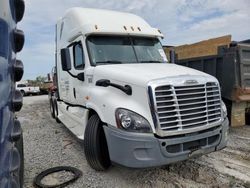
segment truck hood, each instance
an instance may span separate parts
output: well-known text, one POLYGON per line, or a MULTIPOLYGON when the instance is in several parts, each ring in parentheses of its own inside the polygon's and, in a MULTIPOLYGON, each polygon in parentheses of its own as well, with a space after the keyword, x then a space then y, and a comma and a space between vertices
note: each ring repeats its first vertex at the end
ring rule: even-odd
POLYGON ((99 79, 108 79, 125 83, 130 84, 141 86, 146 86, 148 83, 150 81, 163 78, 181 76, 186 76, 184 77, 191 76, 189 77, 194 76, 209 77, 213 80, 213 77, 205 73, 193 69, 178 65, 174 64, 166 63, 159 64, 161 63, 149 63, 145 64, 129 64, 107 65, 101 65, 96 67, 95 70, 94 76, 96 80, 99 79))

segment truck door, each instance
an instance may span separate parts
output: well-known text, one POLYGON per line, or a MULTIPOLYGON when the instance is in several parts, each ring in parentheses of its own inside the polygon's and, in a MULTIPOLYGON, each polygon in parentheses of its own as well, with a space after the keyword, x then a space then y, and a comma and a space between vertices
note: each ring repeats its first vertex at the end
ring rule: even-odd
POLYGON ((72 70, 72 74, 78 77, 78 78, 74 78, 74 82, 73 80, 70 85, 73 86, 69 89, 71 89, 71 99, 72 103, 85 106, 86 96, 88 91, 87 88, 87 83, 85 79, 85 52, 82 40, 82 37, 79 37, 78 40, 75 41, 72 46, 72 62, 73 66, 72 70), (81 78, 80 80, 79 78, 80 76, 81 78))

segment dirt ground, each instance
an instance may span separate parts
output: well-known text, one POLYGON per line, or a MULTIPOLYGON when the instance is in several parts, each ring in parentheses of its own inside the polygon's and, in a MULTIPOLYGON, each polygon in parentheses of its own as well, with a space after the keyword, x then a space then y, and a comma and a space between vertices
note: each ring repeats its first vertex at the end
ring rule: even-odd
POLYGON ((33 187, 33 178, 43 170, 52 167, 62 165, 67 165, 77 167, 83 172, 83 176, 74 183, 68 186, 73 188, 92 187, 169 187, 177 188, 182 187, 246 187, 250 188, 250 126, 246 126, 239 128, 231 128, 230 133, 228 147, 221 151, 167 166, 148 169, 133 169, 117 166, 112 166, 107 172, 97 172, 90 168, 87 163, 82 145, 62 124, 59 124, 50 116, 48 98, 47 96, 37 96, 33 97, 24 97, 24 106, 18 116, 22 124, 24 135, 25 171, 25 188, 33 187))

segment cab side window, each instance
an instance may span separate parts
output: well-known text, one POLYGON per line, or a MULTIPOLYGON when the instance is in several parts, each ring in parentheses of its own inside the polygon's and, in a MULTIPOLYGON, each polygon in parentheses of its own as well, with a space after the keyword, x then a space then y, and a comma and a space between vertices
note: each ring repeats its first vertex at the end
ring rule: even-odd
POLYGON ((85 65, 84 56, 83 49, 81 43, 77 43, 73 48, 74 60, 74 65, 75 69, 84 69, 85 65))

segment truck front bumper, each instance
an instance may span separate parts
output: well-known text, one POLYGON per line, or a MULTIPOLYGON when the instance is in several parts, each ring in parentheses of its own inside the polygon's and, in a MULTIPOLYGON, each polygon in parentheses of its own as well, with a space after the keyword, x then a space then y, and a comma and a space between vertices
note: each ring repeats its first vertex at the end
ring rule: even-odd
POLYGON ((106 137, 111 161, 118 164, 128 167, 137 168, 142 168, 159 166, 168 164, 188 159, 189 158, 205 154, 222 149, 226 147, 228 135, 229 124, 228 119, 225 119, 221 125, 215 128, 207 130, 197 133, 181 137, 161 138, 156 138, 153 134, 133 133, 125 131, 115 128, 111 126, 104 126, 104 129, 106 137))

